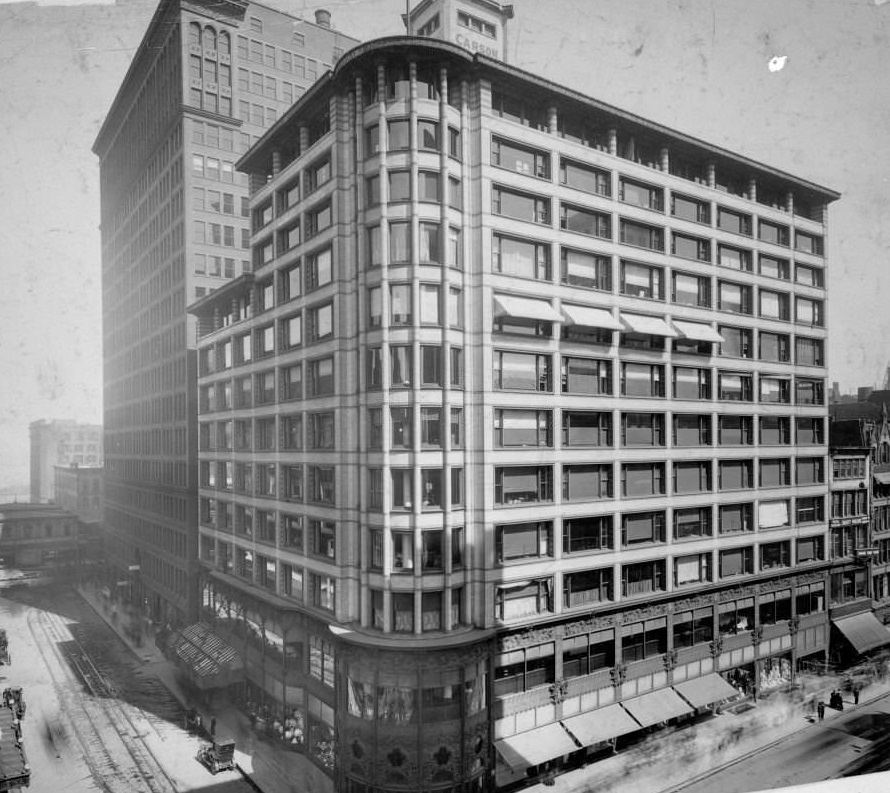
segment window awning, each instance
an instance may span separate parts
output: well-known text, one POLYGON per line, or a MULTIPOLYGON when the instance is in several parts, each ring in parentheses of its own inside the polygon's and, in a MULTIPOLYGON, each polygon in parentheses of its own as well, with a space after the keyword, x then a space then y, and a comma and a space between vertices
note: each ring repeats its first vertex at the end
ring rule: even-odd
POLYGON ((890 484, 890 471, 886 472, 875 472, 873 475, 875 479, 880 483, 886 485, 890 484))
POLYGON ((588 746, 633 732, 641 728, 620 705, 614 704, 563 720, 563 724, 584 746, 588 746))
POLYGON ((240 654, 205 625, 197 622, 174 634, 170 641, 170 647, 179 663, 186 668, 192 681, 200 688, 205 689, 224 687, 240 680, 243 676, 244 665, 240 654))
POLYGON ((601 308, 563 304, 562 309, 566 324, 614 330, 621 330, 621 324, 614 318, 609 310, 601 308))
POLYGON ((506 295, 494 294, 494 317, 507 317, 554 322, 562 322, 562 317, 551 305, 547 300, 506 295))
POLYGON ((693 712, 693 708, 689 705, 671 688, 664 688, 620 703, 642 727, 646 727, 693 712))
POLYGON ((509 737, 495 742, 495 748, 507 764, 514 770, 523 770, 529 767, 539 765, 552 759, 578 750, 576 743, 559 722, 551 724, 509 737))
POLYGON ((861 654, 890 643, 890 631, 876 618, 871 611, 832 620, 832 622, 850 643, 857 652, 861 654))
POLYGON ((700 708, 737 696, 739 692, 718 674, 711 673, 700 677, 675 684, 673 688, 677 692, 695 708, 700 708))
POLYGON ((669 337, 676 337, 677 333, 672 329, 663 318, 633 314, 622 313, 620 317, 625 329, 637 333, 669 337))
POLYGON ((721 335, 709 325, 701 323, 676 320, 672 320, 672 324, 681 337, 689 340, 722 343, 725 341, 721 335))

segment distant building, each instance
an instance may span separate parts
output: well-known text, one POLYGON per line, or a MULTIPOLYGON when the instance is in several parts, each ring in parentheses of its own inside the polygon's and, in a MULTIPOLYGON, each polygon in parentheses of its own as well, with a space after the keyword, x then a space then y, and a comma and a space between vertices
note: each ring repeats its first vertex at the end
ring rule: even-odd
POLYGON ((69 467, 57 466, 55 470, 56 478, 56 503, 64 509, 76 516, 78 523, 78 532, 81 554, 80 563, 93 565, 98 563, 104 559, 104 545, 102 541, 103 487, 103 467, 86 467, 74 465, 69 467))
POLYGON ((79 539, 77 519, 73 514, 56 505, 25 503, 0 504, 0 554, 6 567, 37 568, 52 571, 66 570, 73 571, 79 556, 79 539))
POLYGON ((40 420, 30 423, 30 500, 34 503, 46 503, 54 500, 55 490, 55 467, 72 465, 101 466, 103 462, 102 425, 85 424, 70 420, 40 420))
POLYGON ((127 580, 134 599, 161 623, 182 621, 196 612, 196 478, 195 333, 185 305, 250 269, 247 177, 235 172, 234 162, 356 41, 332 28, 329 14, 320 10, 312 21, 243 0, 161 0, 92 147, 100 160, 106 457, 105 518, 110 583, 127 580))

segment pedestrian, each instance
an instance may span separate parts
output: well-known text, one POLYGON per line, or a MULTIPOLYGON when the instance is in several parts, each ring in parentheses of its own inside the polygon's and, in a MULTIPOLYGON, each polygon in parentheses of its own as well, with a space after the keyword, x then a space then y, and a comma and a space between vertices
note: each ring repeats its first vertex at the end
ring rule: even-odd
POLYGON ((215 735, 216 725, 216 716, 211 717, 210 724, 210 735, 212 739, 215 735))
POLYGON ((819 701, 817 707, 818 718, 820 722, 824 719, 825 708, 825 704, 823 701, 819 701))
POLYGON ((858 684, 853 689, 853 693, 854 705, 858 705, 859 701, 860 691, 858 684))

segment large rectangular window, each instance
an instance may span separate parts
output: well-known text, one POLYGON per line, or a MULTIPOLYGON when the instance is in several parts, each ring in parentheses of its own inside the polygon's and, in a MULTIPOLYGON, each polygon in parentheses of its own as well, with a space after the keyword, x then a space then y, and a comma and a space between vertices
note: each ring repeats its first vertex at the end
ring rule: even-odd
POLYGON ((758 336, 759 346, 759 359, 763 361, 780 362, 790 362, 790 337, 786 334, 782 334, 760 331, 758 336))
POLYGON ((679 447, 706 446, 711 444, 711 416, 707 414, 674 414, 673 421, 673 445, 679 447))
POLYGON ((560 163, 560 180, 562 184, 586 192, 607 197, 611 195, 611 174, 607 171, 561 158, 560 163))
POLYGON ((759 419, 759 442, 761 446, 787 445, 791 443, 791 419, 787 416, 761 416, 759 419))
POLYGON ((492 165, 514 171, 519 173, 544 179, 550 179, 550 156, 547 152, 493 137, 491 148, 491 159, 492 165))
POLYGON ((664 591, 666 586, 665 575, 665 560, 622 565, 622 596, 629 597, 664 591))
POLYGON ((752 287, 725 281, 718 281, 718 310, 743 314, 752 314, 752 287))
POLYGON ((620 392, 622 396, 641 397, 665 397, 665 376, 664 365, 635 363, 626 362, 621 364, 621 373, 620 392))
POLYGON ((611 567, 566 574, 563 579, 563 588, 564 604, 567 609, 612 600, 612 579, 613 575, 611 567))
POLYGON ((751 237, 752 231, 752 215, 731 210, 724 207, 718 207, 717 212, 717 227, 722 230, 751 237))
POLYGON ((675 271, 672 275, 672 302, 681 305, 686 305, 698 307, 710 307, 711 302, 710 291, 710 278, 703 276, 698 276, 675 271))
POLYGON ((665 415, 660 413, 638 413, 626 412, 621 414, 621 441, 623 446, 664 446, 665 415))
POLYGON ((606 447, 612 445, 612 414, 608 412, 562 410, 562 443, 564 447, 606 447))
POLYGON ((795 402, 799 405, 824 405, 824 380, 814 380, 803 378, 796 378, 795 383, 795 402))
POLYGON ((751 445, 753 441, 753 416, 720 415, 718 419, 719 430, 718 441, 720 446, 735 445, 751 445))
POLYGON ((660 543, 665 541, 665 513, 661 511, 655 511, 622 515, 621 523, 622 541, 622 547, 627 548, 643 544, 660 543))
POLYGON ((621 260, 621 283, 620 288, 623 295, 660 300, 664 300, 664 273, 663 268, 621 260))
POLYGON ((641 182, 631 180, 624 177, 619 177, 619 200, 625 203, 644 208, 659 211, 664 211, 664 192, 662 188, 641 182))
POLYGON ((550 501, 553 497, 553 471, 551 466, 512 466, 514 467, 495 467, 495 486, 494 503, 500 505, 509 505, 550 501))
POLYGON ((786 247, 790 246, 790 238, 789 227, 760 219, 758 223, 758 238, 762 241, 786 247))
POLYGON ((711 537, 713 533, 712 522, 712 511, 710 507, 696 507, 692 508, 675 508, 673 512, 674 526, 674 540, 691 538, 711 537))
POLYGON ((718 399, 722 401, 752 401, 753 397, 753 375, 746 373, 738 373, 718 371, 718 399))
POLYGON ((532 522, 496 526, 495 531, 496 557, 499 563, 508 562, 523 559, 529 559, 549 557, 553 555, 553 526, 551 522, 532 522))
POLYGON ((610 550, 614 548, 614 538, 613 519, 611 515, 576 518, 564 518, 563 523, 563 553, 580 553, 593 551, 610 550))
POLYGON ((621 466, 622 492, 623 497, 643 497, 655 495, 665 495, 665 463, 623 463, 621 466))
POLYGON ((796 306, 795 321, 800 324, 809 325, 815 327, 820 327, 824 324, 823 301, 800 297, 796 297, 796 306))
POLYGON ((712 581, 712 553, 704 553, 693 555, 674 557, 674 585, 680 587, 685 585, 706 583, 712 581))
POLYGON ((492 214, 546 225, 550 225, 550 199, 543 197, 511 190, 495 185, 492 189, 492 214))
POLYGON ((560 208, 560 228, 577 233, 610 240, 612 236, 611 227, 611 214, 595 211, 561 203, 560 208))
POLYGON ((753 509, 753 505, 749 503, 722 505, 718 507, 719 515, 719 534, 729 534, 741 532, 750 532, 754 530, 753 509))
POLYGON ((561 253, 561 282, 568 285, 600 290, 605 291, 611 291, 612 287, 611 268, 611 257, 602 255, 562 248, 561 253))
POLYGON ((552 446, 552 410, 524 410, 516 409, 510 410, 504 409, 495 411, 495 445, 502 447, 547 447, 552 446))
POLYGON ((710 203, 689 197, 676 194, 672 192, 671 199, 671 214, 676 217, 693 222, 705 224, 709 225, 711 216, 710 203))
POLYGON ((698 261, 707 262, 711 262, 711 245, 709 240, 674 232, 671 236, 671 254, 678 257, 698 261))
POLYGON ((594 500, 612 497, 612 464, 592 464, 590 465, 564 465, 562 472, 562 491, 563 499, 567 501, 576 500, 594 500))
POLYGON ((552 391, 552 382, 550 356, 527 353, 505 352, 495 351, 494 356, 494 387, 500 390, 552 391))
POLYGON ((804 337, 800 336, 795 336, 795 346, 796 362, 799 365, 816 366, 824 366, 824 340, 804 337))
POLYGON ((753 471, 753 460, 720 460, 718 464, 719 476, 719 487, 720 491, 748 489, 755 486, 753 471))
POLYGON ((678 494, 684 494, 706 492, 712 490, 712 467, 709 461, 678 461, 673 463, 673 493, 678 494))
POLYGON ((551 280, 551 264, 550 245, 530 240, 525 240, 494 234, 492 242, 493 271, 512 276, 540 280, 551 280))
POLYGON ((625 219, 620 219, 620 241, 625 244, 657 251, 664 252, 664 230, 659 227, 650 226, 625 219))
MULTIPOLYGON (((563 358, 561 368, 562 393, 601 395, 612 395, 612 365, 610 361, 604 360, 577 358, 563 358)), ((539 390, 551 390, 549 388, 539 390)))
POLYGON ((719 557, 720 561, 720 577, 724 578, 753 573, 753 548, 748 547, 725 550, 720 551, 719 557))
POLYGON ((673 395, 674 399, 695 400, 706 400, 711 398, 711 371, 707 369, 674 366, 673 371, 673 395))
POLYGON ((724 341, 719 345, 719 354, 723 357, 753 358, 754 354, 753 339, 753 329, 721 325, 717 328, 724 341))

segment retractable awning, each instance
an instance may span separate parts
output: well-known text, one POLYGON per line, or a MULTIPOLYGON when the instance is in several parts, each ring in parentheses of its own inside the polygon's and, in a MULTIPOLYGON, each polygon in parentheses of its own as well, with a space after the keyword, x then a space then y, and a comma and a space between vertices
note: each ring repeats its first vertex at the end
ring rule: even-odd
POLYGON ((723 679, 719 674, 713 673, 675 684, 672 688, 695 708, 701 708, 737 696, 739 692, 723 679))
POLYGON ((614 330, 621 330, 621 325, 612 315, 610 311, 602 308, 563 304, 562 309, 566 324, 614 330))
POLYGON ((877 619, 871 611, 832 620, 832 622, 850 643, 857 652, 861 654, 890 643, 890 630, 877 619))
POLYGON ((721 335, 709 325, 701 323, 676 320, 672 320, 672 324, 681 337, 689 340, 721 343, 725 341, 721 335))
POLYGON ((890 484, 890 471, 886 472, 875 472, 873 475, 878 482, 882 484, 890 484))
POLYGON ((495 294, 494 299, 494 317, 510 317, 518 319, 527 319, 554 322, 560 322, 563 318, 551 305, 547 300, 509 295, 495 294))
POLYGON ((641 728, 620 705, 613 704, 563 720, 564 725, 585 747, 639 730, 641 728))
POLYGON ((623 324, 624 328, 633 332, 644 334, 671 337, 676 337, 678 334, 667 323, 663 318, 633 314, 621 313, 620 318, 623 324))
POLYGON ((538 765, 560 756, 573 752, 580 748, 558 721, 541 727, 496 741, 495 748, 507 764, 516 771, 538 765))
POLYGON ((173 635, 170 642, 170 647, 180 665, 184 667, 195 684, 204 689, 225 687, 243 678, 244 663, 238 652, 206 626, 196 622, 173 635))
POLYGON ((673 689, 664 688, 620 703, 642 727, 646 727, 693 712, 693 708, 684 701, 673 689))

